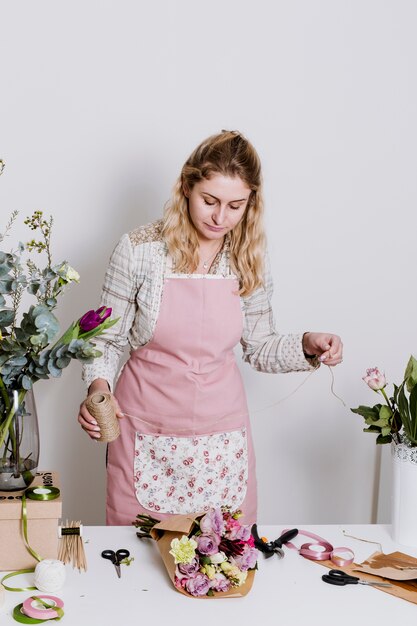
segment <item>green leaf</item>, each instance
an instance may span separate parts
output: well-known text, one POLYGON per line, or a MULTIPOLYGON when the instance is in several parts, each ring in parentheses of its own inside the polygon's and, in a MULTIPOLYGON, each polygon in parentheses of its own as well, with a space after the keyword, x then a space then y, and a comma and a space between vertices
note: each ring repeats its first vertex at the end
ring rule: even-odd
POLYGON ((15 315, 14 310, 6 309, 4 309, 0 311, 0 327, 4 328, 12 324, 15 315))
POLYGON ((411 432, 411 428, 410 415, 408 401, 405 395, 404 390, 404 386, 405 382, 403 382, 399 388, 397 397, 398 411, 401 417, 403 424, 404 429, 407 434, 411 432))
POLYGON ((32 382, 29 376, 25 375, 23 375, 21 383, 23 388, 27 390, 30 390, 32 387, 32 382))
POLYGON ((409 407, 410 415, 411 435, 415 441, 417 437, 417 385, 412 390, 409 397, 409 407))
POLYGON ((12 292, 12 285, 13 281, 11 279, 3 278, 4 279, 0 279, 0 293, 7 294, 13 293, 12 292))
POLYGON ((391 435, 387 435, 383 436, 384 435, 379 435, 376 440, 376 443, 379 444, 386 444, 391 442, 392 441, 392 437, 391 435))
POLYGON ((30 282, 27 288, 28 293, 32 295, 36 295, 39 289, 40 285, 40 283, 36 281, 31 281, 33 282, 30 282))
POLYGON ((417 382, 417 360, 411 355, 404 374, 404 379, 406 383, 407 391, 410 393, 412 389, 416 386, 417 382))
POLYGON ((58 368, 63 369, 67 367, 70 363, 71 362, 71 358, 69 357, 61 357, 56 360, 55 363, 58 368))
POLYGON ((53 361, 49 361, 48 364, 48 370, 50 373, 52 377, 60 377, 62 373, 62 370, 57 367, 56 366, 53 361))
POLYGON ((379 411, 379 416, 381 420, 388 420, 392 417, 392 413, 391 409, 387 406, 386 405, 382 405, 379 411))
POLYGON ((381 429, 379 427, 370 425, 372 426, 367 427, 369 428, 363 428, 363 432, 373 432, 380 433, 381 431, 381 429))
POLYGON ((364 417, 369 419, 371 418, 378 419, 379 415, 379 411, 380 410, 375 407, 369 407, 361 405, 359 407, 355 409, 351 409, 352 412, 360 415, 364 417))
POLYGON ((4 277, 5 276, 9 274, 11 268, 9 264, 4 263, 0 263, 0 276, 4 277))
POLYGON ((366 424, 375 426, 380 427, 385 427, 389 425, 389 419, 385 418, 374 420, 371 418, 367 418, 365 421, 366 424))

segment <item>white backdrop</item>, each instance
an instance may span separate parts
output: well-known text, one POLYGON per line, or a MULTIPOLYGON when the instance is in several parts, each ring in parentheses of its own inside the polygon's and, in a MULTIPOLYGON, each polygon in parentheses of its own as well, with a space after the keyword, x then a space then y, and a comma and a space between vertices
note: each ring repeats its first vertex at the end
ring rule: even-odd
MULTIPOLYGON (((258 464, 259 523, 326 523, 387 521, 389 513, 389 448, 382 449, 382 479, 378 490, 378 456, 373 435, 362 434, 362 419, 348 408, 378 401, 361 380, 365 368, 379 365, 393 382, 400 380, 411 351, 417 353, 415 324, 417 309, 413 271, 417 193, 416 2, 403 0, 210 0, 209 4, 191 0, 140 0, 0 1, 1 80, 0 95, 0 157, 8 163, 0 182, 1 225, 14 208, 20 211, 19 222, 7 244, 31 238, 22 220, 37 208, 55 217, 53 248, 56 261, 66 259, 81 273, 81 283, 67 292, 57 312, 63 328, 87 309, 97 306, 106 263, 121 233, 159 217, 184 160, 201 139, 224 128, 242 130, 257 147, 264 166, 268 234, 275 286, 274 305, 279 331, 325 330, 340 333, 345 343, 345 362, 335 370, 335 391, 345 400, 347 408, 330 393, 331 377, 327 367, 313 374, 293 396, 268 409, 298 386, 306 374, 262 375, 242 364, 252 419, 258 464)), ((105 447, 89 440, 74 419, 84 393, 78 363, 72 363, 60 379, 37 383, 35 388, 41 429, 41 468, 58 470, 62 478, 65 517, 91 524, 104 524, 105 447)))

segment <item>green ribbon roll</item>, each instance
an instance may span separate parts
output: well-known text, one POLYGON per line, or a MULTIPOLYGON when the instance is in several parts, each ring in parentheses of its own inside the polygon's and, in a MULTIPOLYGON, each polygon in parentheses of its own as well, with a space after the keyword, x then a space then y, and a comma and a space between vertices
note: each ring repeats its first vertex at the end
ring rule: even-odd
POLYGON ((32 500, 44 501, 53 500, 59 497, 60 493, 59 489, 55 487, 42 487, 38 486, 36 487, 32 487, 28 488, 25 492, 26 497, 32 500))

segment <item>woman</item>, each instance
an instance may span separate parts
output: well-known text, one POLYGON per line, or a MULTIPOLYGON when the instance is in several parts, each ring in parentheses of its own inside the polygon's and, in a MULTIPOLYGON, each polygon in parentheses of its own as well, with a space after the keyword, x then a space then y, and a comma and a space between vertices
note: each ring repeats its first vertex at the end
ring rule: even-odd
MULTIPOLYGON (((224 131, 199 145, 184 165, 163 220, 137 229, 121 238, 113 253, 104 283, 102 303, 111 307, 120 320, 105 336, 96 340, 104 356, 84 368, 83 376, 90 393, 111 389, 123 348, 128 340, 132 351, 118 379, 114 394, 114 402, 120 422, 121 436, 108 447, 107 524, 130 524, 139 512, 153 514, 161 518, 174 514, 194 512, 223 504, 242 509, 244 524, 256 522, 256 490, 255 461, 246 400, 241 378, 233 353, 234 346, 240 341, 243 348, 243 358, 259 371, 282 372, 311 370, 321 362, 333 366, 342 361, 342 345, 339 336, 323 333, 280 335, 275 330, 270 302, 272 287, 270 272, 265 265, 265 237, 262 220, 263 208, 260 160, 254 148, 240 133, 224 131)), ((78 420, 91 438, 99 436, 99 428, 82 402, 78 420)))

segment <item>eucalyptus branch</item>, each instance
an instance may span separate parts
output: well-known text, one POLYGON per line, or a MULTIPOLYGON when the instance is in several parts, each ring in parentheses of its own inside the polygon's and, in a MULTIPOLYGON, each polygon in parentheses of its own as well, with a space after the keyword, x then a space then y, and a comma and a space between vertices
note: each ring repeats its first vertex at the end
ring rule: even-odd
MULTIPOLYGON (((8 234, 13 224, 16 219, 18 214, 18 210, 16 210, 12 212, 12 213, 8 223, 7 224, 4 233, 0 233, 0 242, 4 240, 4 238, 9 235, 8 234)), ((0 160, 0 164, 2 163, 0 160)), ((0 173, 1 175, 1 170, 0 173)))
MULTIPOLYGON (((14 312, 14 316, 11 328, 11 334, 13 336, 16 325, 17 315, 24 289, 20 286, 18 286, 12 295, 12 307, 14 312)), ((14 278, 17 279, 18 275, 18 269, 14 266, 13 271, 14 278)))

